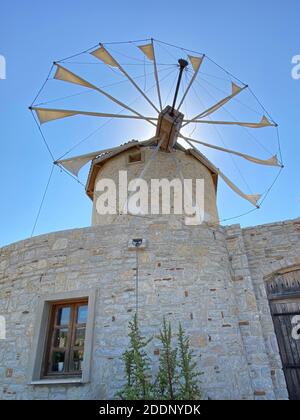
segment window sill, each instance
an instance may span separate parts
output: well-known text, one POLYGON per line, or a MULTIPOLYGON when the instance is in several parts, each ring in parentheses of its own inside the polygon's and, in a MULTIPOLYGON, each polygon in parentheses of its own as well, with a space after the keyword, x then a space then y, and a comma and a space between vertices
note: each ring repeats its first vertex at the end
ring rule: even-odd
POLYGON ((55 379, 44 379, 31 381, 29 384, 32 385, 54 385, 73 384, 83 384, 85 383, 82 378, 67 378, 57 379, 53 378, 55 379))

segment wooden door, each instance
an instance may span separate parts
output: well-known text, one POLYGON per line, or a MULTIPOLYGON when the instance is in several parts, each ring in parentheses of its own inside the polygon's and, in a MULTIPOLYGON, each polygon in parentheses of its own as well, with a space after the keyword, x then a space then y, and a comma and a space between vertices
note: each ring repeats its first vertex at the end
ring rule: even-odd
POLYGON ((293 400, 300 400, 300 270, 297 270, 275 276, 267 285, 267 289, 270 302, 270 306, 281 356, 283 367, 290 399, 293 400))

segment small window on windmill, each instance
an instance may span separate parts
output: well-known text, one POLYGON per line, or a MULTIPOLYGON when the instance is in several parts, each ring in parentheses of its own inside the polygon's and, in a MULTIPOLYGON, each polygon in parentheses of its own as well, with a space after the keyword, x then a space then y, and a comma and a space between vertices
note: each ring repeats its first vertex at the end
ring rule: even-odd
POLYGON ((144 156, 142 152, 143 151, 139 151, 141 150, 133 152, 128 155, 127 156, 127 163, 129 164, 142 163, 144 160, 144 156))

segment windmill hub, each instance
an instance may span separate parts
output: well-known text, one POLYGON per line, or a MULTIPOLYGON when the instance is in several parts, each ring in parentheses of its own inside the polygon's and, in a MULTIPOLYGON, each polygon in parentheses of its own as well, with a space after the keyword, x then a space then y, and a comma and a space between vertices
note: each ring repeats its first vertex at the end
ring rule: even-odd
POLYGON ((156 137, 158 138, 158 142, 162 141, 160 148, 162 150, 168 152, 173 148, 177 140, 182 124, 184 116, 182 113, 176 110, 172 110, 172 106, 167 106, 159 115, 156 133, 156 137))
POLYGON ((184 68, 183 69, 188 66, 188 61, 184 59, 179 59, 178 61, 180 68, 184 68))

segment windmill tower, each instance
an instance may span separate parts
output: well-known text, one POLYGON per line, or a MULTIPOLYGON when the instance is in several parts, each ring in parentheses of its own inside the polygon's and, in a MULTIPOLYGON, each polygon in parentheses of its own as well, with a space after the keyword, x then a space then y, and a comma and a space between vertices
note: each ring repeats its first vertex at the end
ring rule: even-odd
MULTIPOLYGON (((213 167, 201 153, 192 150, 186 151, 179 143, 173 148, 172 153, 167 153, 159 148, 155 138, 144 142, 132 141, 114 151, 97 158, 92 162, 86 188, 87 194, 93 201, 93 209, 92 224, 105 224, 116 223, 125 219, 129 222, 134 216, 131 211, 125 210, 126 201, 131 198, 130 191, 121 203, 118 195, 118 204, 119 212, 118 216, 99 214, 97 210, 97 199, 99 195, 96 187, 98 182, 108 178, 119 186, 122 181, 119 176, 126 176, 126 184, 130 185, 131 180, 140 179, 141 173, 149 188, 147 204, 146 217, 159 220, 176 220, 188 223, 188 218, 184 217, 183 212, 178 212, 174 206, 175 197, 172 190, 175 185, 182 184, 182 180, 191 180, 192 188, 184 193, 192 195, 191 199, 196 196, 196 181, 200 179, 203 183, 203 194, 200 199, 203 206, 203 221, 212 224, 218 224, 218 216, 216 202, 218 176, 213 167), (159 192, 151 186, 154 179, 162 186, 159 192), (166 179, 169 183, 164 191, 162 185, 166 179), (159 210, 153 205, 157 195, 159 210), (143 169, 148 166, 148 170, 143 173, 143 169)), ((180 202, 182 202, 184 191, 180 188, 180 202)), ((143 214, 139 214, 142 219, 143 214)))

